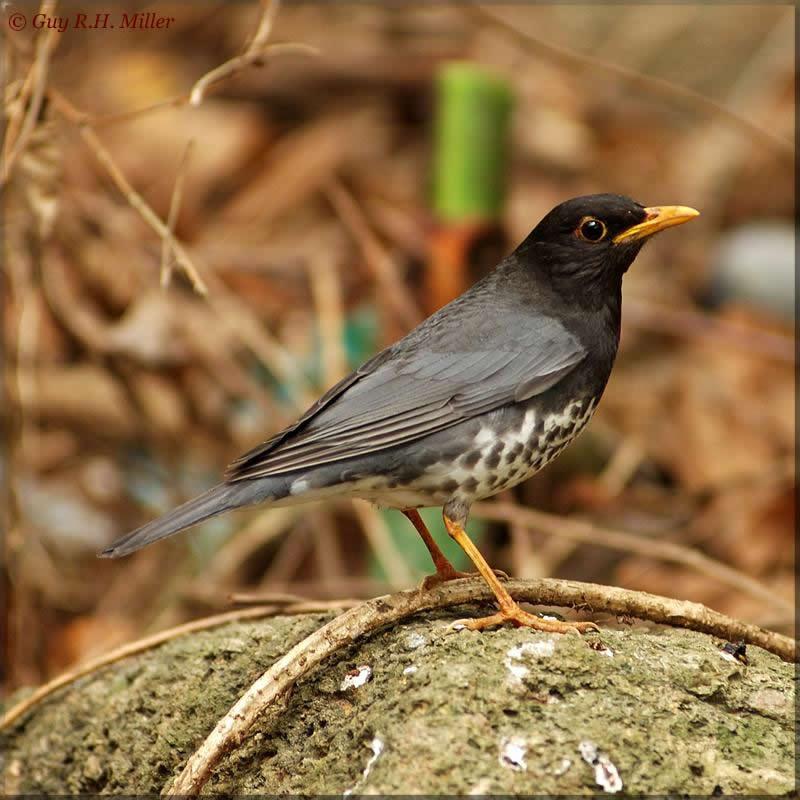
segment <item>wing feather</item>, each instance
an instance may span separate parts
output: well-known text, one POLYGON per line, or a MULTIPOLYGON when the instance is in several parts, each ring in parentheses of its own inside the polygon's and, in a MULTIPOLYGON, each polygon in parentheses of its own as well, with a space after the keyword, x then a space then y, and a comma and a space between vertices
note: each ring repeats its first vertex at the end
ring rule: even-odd
POLYGON ((412 441, 511 403, 523 401, 551 388, 585 358, 587 350, 555 319, 527 314, 514 322, 515 338, 510 344, 508 334, 480 319, 480 349, 459 349, 458 336, 448 332, 449 349, 431 350, 429 341, 419 333, 425 326, 381 353, 332 388, 293 425, 232 463, 225 477, 231 481, 278 475, 364 455, 412 441))

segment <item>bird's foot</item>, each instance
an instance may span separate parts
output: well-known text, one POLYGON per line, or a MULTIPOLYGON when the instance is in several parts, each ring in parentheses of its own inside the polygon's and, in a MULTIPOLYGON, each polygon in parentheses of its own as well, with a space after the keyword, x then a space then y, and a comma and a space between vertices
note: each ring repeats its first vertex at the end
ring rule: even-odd
POLYGON ((540 631, 563 634, 571 632, 584 633, 591 630, 600 631, 599 627, 594 622, 574 622, 546 619, 525 611, 517 603, 488 617, 458 620, 451 625, 455 628, 465 628, 478 631, 510 622, 519 627, 529 627, 540 631))
MULTIPOLYGON (((420 584, 420 590, 425 591, 432 589, 448 581, 479 576, 479 572, 465 572, 457 570, 451 567, 450 569, 445 568, 425 577, 420 584)), ((501 570, 493 570, 494 574, 501 580, 508 580, 509 575, 501 570)))

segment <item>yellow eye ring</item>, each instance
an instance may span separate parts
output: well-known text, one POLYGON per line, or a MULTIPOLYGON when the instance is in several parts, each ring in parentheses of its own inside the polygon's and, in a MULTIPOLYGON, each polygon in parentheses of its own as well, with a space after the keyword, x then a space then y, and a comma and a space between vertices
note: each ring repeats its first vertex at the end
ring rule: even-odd
POLYGON ((592 217, 584 217, 576 230, 576 234, 579 238, 592 243, 596 243, 601 241, 607 236, 607 229, 605 224, 599 219, 592 217))

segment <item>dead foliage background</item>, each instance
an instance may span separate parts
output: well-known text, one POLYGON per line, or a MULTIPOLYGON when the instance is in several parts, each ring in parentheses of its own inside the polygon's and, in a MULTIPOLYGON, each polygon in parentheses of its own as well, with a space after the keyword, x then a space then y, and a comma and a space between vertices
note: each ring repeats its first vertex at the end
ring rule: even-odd
MULTIPOLYGON (((216 482, 227 461, 286 425, 325 388, 445 300, 426 292, 432 219, 427 205, 435 74, 454 58, 482 63, 512 83, 515 100, 505 224, 509 242, 518 241, 556 202, 581 193, 618 190, 650 204, 684 203, 702 210, 701 220, 649 244, 626 279, 623 341, 616 370, 590 430, 553 465, 487 510, 481 545, 492 564, 520 577, 557 576, 613 584, 702 602, 719 611, 784 631, 792 627, 794 502, 794 404, 792 320, 754 291, 727 292, 713 309, 704 302, 716 285, 721 243, 753 220, 793 227, 794 10, 785 6, 488 6, 482 12, 471 5, 185 3, 111 6, 175 17, 169 30, 11 30, 2 17, 4 92, 2 313, 5 387, 3 475, 6 481, 4 689, 39 683, 70 664, 134 637, 229 606, 232 594, 268 592, 319 598, 370 596, 422 577, 403 551, 413 546, 413 530, 397 536, 391 513, 348 502, 228 516, 119 562, 98 561, 94 553, 115 537, 216 482), (244 52, 232 75, 188 96, 201 76, 244 52), (525 506, 565 517, 525 518, 525 506), (705 558, 682 564, 681 545, 705 558)), ((751 259, 752 273, 786 300, 763 244, 751 259)), ((46 1, 41 10, 51 16, 73 12, 46 1)))

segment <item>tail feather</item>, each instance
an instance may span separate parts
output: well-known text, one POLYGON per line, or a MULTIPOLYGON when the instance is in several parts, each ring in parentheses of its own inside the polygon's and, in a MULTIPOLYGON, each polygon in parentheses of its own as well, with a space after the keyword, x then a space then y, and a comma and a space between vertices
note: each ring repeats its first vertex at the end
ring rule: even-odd
POLYGON ((229 510, 255 502, 252 492, 248 492, 246 484, 240 483, 228 484, 222 483, 176 508, 165 515, 147 524, 120 538, 98 554, 100 557, 113 558, 127 555, 136 551, 155 541, 168 537, 229 510))

